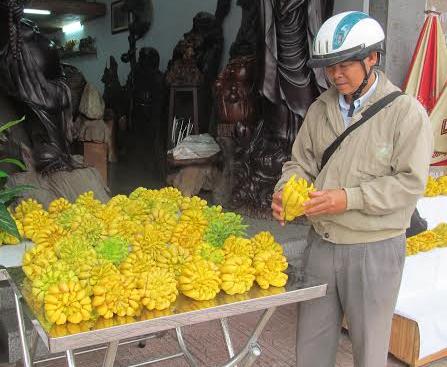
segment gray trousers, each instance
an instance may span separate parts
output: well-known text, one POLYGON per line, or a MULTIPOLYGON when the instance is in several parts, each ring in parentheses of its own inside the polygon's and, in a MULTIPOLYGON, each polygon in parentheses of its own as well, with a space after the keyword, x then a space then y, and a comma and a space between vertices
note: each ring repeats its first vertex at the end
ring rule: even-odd
POLYGON ((321 298, 302 303, 298 309, 297 342, 297 367, 334 367, 342 320, 345 314, 353 347, 354 367, 386 367, 392 318, 400 285, 405 257, 405 235, 400 236, 383 241, 365 244, 337 245, 324 240, 311 228, 305 253, 304 266, 307 274, 318 278, 328 284, 327 295, 321 298))

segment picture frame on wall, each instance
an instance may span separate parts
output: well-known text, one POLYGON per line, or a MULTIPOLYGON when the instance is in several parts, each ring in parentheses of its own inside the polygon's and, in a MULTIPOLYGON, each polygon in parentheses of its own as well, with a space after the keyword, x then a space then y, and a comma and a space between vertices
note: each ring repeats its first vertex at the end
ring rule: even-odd
POLYGON ((125 0, 116 0, 111 3, 111 33, 114 34, 126 31, 128 30, 128 13, 124 9, 125 0))

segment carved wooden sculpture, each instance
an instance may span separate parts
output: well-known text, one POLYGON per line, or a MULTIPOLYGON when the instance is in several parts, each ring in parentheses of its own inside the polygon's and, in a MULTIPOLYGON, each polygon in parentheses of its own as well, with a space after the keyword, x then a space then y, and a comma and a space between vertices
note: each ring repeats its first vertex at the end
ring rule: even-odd
POLYGON ((103 98, 105 103, 105 107, 109 109, 113 110, 116 122, 123 116, 127 116, 128 112, 128 95, 126 92, 125 88, 121 86, 118 75, 118 65, 114 57, 110 55, 110 65, 105 67, 101 80, 104 84, 104 89, 103 98))
POLYGON ((53 200, 61 196, 73 201, 80 194, 90 190, 94 191, 96 198, 104 202, 109 199, 97 171, 92 168, 84 167, 74 161, 69 152, 68 142, 72 137, 71 101, 69 88, 64 81, 64 77, 56 48, 53 43, 42 35, 34 24, 22 18, 23 4, 17 0, 0 0, 0 123, 25 115, 27 121, 16 126, 5 137, 7 142, 0 144, 0 155, 22 159, 26 164, 27 172, 16 172, 9 170, 10 175, 6 184, 10 187, 25 183, 33 185, 34 189, 27 192, 24 196, 34 198, 46 206, 53 200))
POLYGON ((166 75, 166 81, 168 85, 195 85, 199 86, 203 83, 204 77, 198 66, 198 59, 194 48, 195 42, 192 40, 181 40, 175 47, 174 54, 179 56, 171 60, 166 75))
POLYGON ((54 171, 74 169, 76 165, 69 153, 68 143, 72 137, 72 124, 70 91, 64 81, 64 77, 58 54, 54 44, 41 34, 33 23, 23 18, 23 3, 19 0, 0 0, 0 92, 4 97, 15 102, 17 114, 26 114, 26 127, 30 142, 36 169, 40 172, 47 173, 54 171))
POLYGON ((215 14, 211 14, 206 12, 200 12, 193 18, 193 26, 191 30, 183 35, 183 39, 179 41, 173 51, 173 55, 168 64, 166 75, 166 79, 168 86, 172 85, 191 86, 199 86, 199 110, 200 132, 207 132, 209 124, 212 101, 212 86, 216 79, 223 51, 223 32, 222 23, 229 11, 231 4, 231 0, 218 0, 215 14))
POLYGON ((161 159, 159 150, 159 146, 162 134, 161 129, 160 118, 162 111, 162 102, 164 98, 164 77, 159 68, 159 55, 156 49, 148 47, 140 48, 138 63, 135 71, 134 106, 134 122, 136 126, 142 128, 139 130, 145 133, 145 139, 148 147, 156 148, 157 162, 161 159))
POLYGON ((144 47, 140 49, 138 61, 135 72, 135 80, 134 97, 136 120, 141 113, 143 119, 147 123, 153 123, 154 121, 159 119, 161 112, 161 106, 163 91, 163 75, 159 69, 160 56, 157 50, 151 47, 144 47))
POLYGON ((235 127, 239 123, 243 125, 251 131, 254 127, 257 116, 256 113, 256 96, 257 92, 255 86, 255 68, 256 60, 254 56, 241 56, 232 59, 224 70, 219 76, 215 83, 216 105, 217 114, 219 123, 218 128, 218 136, 233 136, 235 127))
POLYGON ((72 65, 66 64, 62 64, 63 70, 65 76, 66 82, 70 90, 71 94, 72 107, 73 121, 78 117, 80 101, 86 84, 86 81, 83 75, 79 70, 79 69, 72 65))
POLYGON ((131 127, 133 126, 134 106, 135 106, 133 97, 135 88, 135 73, 137 65, 137 49, 136 42, 144 36, 148 31, 151 25, 152 9, 152 2, 149 0, 125 0, 123 8, 127 13, 129 21, 129 34, 128 38, 129 46, 129 50, 125 53, 121 55, 121 61, 130 64, 130 72, 127 80, 126 89, 128 96, 128 111, 127 115, 128 119, 128 123, 131 127))
POLYGON ((258 37, 259 23, 259 4, 257 1, 249 0, 238 0, 236 4, 242 8, 242 16, 240 28, 236 37, 236 39, 233 43, 230 49, 230 59, 242 56, 252 56, 256 54, 256 46, 258 37))
POLYGON ((308 32, 308 21, 318 22, 316 14, 324 9, 323 15, 327 13, 326 8, 332 8, 332 2, 328 1, 325 5, 319 0, 310 1, 300 0, 258 0, 261 40, 257 59, 262 61, 258 64, 259 91, 262 96, 261 117, 252 135, 242 123, 236 127, 235 184, 232 197, 234 206, 244 209, 256 215, 269 216, 271 199, 273 188, 281 173, 282 164, 289 159, 292 145, 308 107, 319 94, 319 91, 314 72, 305 65, 309 55, 308 32))

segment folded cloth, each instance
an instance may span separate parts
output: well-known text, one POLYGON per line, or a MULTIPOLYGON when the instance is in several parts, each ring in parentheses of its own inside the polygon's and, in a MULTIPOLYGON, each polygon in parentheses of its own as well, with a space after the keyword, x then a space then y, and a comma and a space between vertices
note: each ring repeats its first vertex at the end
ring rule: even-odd
POLYGON ((410 256, 406 257, 400 289, 395 310, 395 313, 402 316, 417 322, 419 331, 420 341, 419 359, 423 358, 447 348, 447 268, 445 265, 447 262, 447 248, 438 248, 427 252, 423 252, 410 256))

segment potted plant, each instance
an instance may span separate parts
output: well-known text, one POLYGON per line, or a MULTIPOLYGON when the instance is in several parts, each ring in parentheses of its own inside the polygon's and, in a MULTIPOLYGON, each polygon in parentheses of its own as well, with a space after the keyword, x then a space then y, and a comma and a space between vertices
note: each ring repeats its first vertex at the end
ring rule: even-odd
MULTIPOLYGON (((0 170, 0 178, 2 181, 0 185, 0 231, 4 231, 20 240, 20 235, 15 222, 7 208, 15 198, 16 199, 21 193, 33 187, 29 185, 19 185, 8 188, 5 187, 5 179, 9 176, 7 172, 1 169, 0 170)), ((0 165, 5 164, 11 164, 16 166, 23 170, 26 170, 25 165, 19 160, 12 158, 4 158, 0 160, 0 165)), ((1 126, 0 127, 0 135, 15 125, 23 121, 24 117, 21 118, 21 119, 9 122, 1 126)))

